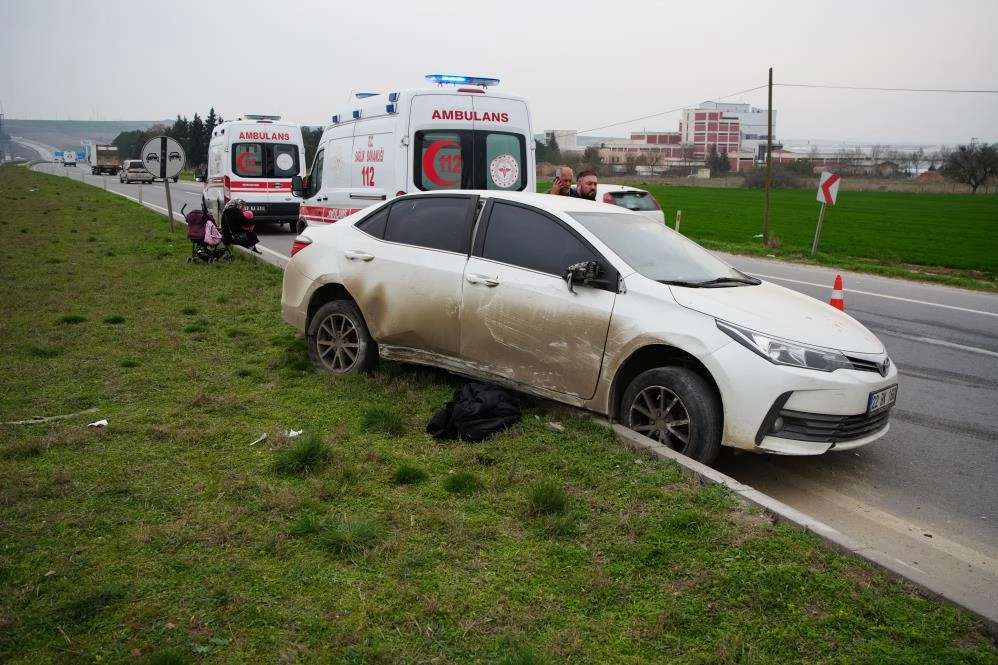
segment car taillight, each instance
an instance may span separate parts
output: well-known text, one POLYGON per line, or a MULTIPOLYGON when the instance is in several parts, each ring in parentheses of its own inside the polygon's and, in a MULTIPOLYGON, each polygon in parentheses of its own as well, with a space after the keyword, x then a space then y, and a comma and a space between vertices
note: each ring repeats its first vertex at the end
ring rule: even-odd
POLYGON ((304 238, 299 237, 294 240, 291 249, 291 256, 293 256, 310 245, 312 241, 310 239, 304 238))

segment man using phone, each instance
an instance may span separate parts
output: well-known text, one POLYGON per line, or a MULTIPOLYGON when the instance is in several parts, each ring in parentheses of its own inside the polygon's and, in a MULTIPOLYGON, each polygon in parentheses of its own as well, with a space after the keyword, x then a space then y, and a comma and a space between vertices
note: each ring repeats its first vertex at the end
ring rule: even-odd
POLYGON ((567 166, 558 166, 555 172, 552 188, 546 193, 550 194, 566 196, 573 196, 572 183, 574 175, 573 169, 567 166))

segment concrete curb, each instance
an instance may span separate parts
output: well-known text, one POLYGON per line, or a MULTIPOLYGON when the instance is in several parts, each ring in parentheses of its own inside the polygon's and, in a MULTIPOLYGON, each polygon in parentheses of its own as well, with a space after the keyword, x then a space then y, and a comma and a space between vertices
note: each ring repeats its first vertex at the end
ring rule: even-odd
POLYGON ((920 591, 925 597, 956 608, 983 623, 986 629, 993 638, 998 638, 998 619, 986 616, 947 595, 946 585, 930 578, 921 571, 903 562, 847 536, 839 531, 716 470, 689 458, 619 424, 611 424, 604 420, 599 421, 612 429, 618 441, 625 447, 636 452, 646 452, 657 458, 673 460, 680 466, 686 476, 695 478, 706 484, 723 484, 743 500, 762 509, 777 522, 814 533, 828 546, 839 553, 862 557, 888 576, 909 583, 920 591))

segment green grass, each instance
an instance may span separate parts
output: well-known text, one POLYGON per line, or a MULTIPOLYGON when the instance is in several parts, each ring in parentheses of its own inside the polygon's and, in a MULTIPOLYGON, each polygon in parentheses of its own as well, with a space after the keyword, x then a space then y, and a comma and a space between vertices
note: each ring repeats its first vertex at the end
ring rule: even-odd
POLYGON ((523 398, 524 419, 511 429, 480 443, 435 440, 424 432, 427 421, 451 399, 461 380, 439 372, 387 364, 371 375, 337 378, 312 372, 303 341, 279 317, 280 270, 242 258, 220 265, 186 264, 190 244, 161 217, 99 189, 4 166, 0 170, 3 296, 0 334, 0 662, 69 664, 446 663, 996 663, 998 651, 979 623, 884 576, 864 561, 830 552, 812 535, 783 527, 741 504, 724 488, 688 481, 674 463, 636 456, 616 444, 606 429, 585 418, 563 417, 564 433, 543 426, 558 416, 523 398))
POLYGON ((771 246, 762 246, 765 203, 765 192, 754 188, 629 184, 649 190, 661 204, 667 224, 674 229, 677 210, 682 212, 679 232, 709 248, 739 254, 763 255, 897 277, 937 281, 981 290, 998 290, 998 195, 985 195, 863 191, 840 191, 835 206, 827 206, 816 256, 811 256, 821 204, 816 201, 817 188, 804 190, 773 190, 770 194, 769 234, 771 246))

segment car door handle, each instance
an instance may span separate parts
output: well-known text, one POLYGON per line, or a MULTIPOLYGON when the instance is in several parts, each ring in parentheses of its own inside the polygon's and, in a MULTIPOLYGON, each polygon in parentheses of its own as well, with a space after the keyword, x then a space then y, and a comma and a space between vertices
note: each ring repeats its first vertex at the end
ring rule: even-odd
POLYGON ((344 250, 345 257, 351 260, 358 260, 368 262, 374 259, 374 255, 364 252, 353 250, 344 250))
POLYGON ((479 274, 468 274, 466 278, 469 283, 476 284, 483 284, 489 287, 493 287, 499 284, 498 278, 479 274))

